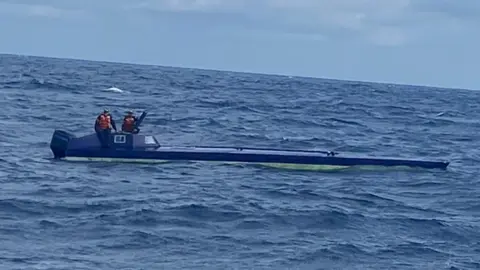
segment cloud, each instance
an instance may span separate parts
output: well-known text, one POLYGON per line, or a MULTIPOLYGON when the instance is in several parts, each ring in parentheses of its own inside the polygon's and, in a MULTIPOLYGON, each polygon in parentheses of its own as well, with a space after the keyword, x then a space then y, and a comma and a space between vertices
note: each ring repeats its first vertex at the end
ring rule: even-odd
POLYGON ((143 7, 156 9, 166 11, 204 11, 202 12, 220 11, 237 10, 244 7, 245 1, 236 1, 214 0, 164 0, 162 1, 145 1, 139 4, 138 3, 138 7, 143 7))
POLYGON ((30 16, 37 17, 60 18, 76 18, 84 14, 79 10, 75 10, 59 8, 53 6, 45 5, 32 4, 9 2, 0 2, 0 13, 11 15, 30 16))
POLYGON ((412 2, 412 8, 419 12, 434 13, 440 14, 446 16, 450 18, 455 18, 464 20, 468 20, 473 19, 478 21, 480 12, 480 1, 476 0, 463 0, 459 1, 451 0, 419 0, 412 2))
POLYGON ((410 0, 311 0, 152 0, 134 4, 129 4, 127 8, 138 9, 148 9, 153 11, 166 12, 230 13, 244 20, 253 27, 256 23, 258 28, 268 26, 289 31, 310 32, 312 36, 349 37, 363 37, 374 43, 382 45, 399 45, 407 40, 406 35, 401 27, 395 23, 402 20, 405 16, 411 4, 410 0))
MULTIPOLYGON (((99 1, 87 0, 77 1, 55 0, 42 0, 44 6, 32 5, 10 4, 26 9, 30 15, 58 17, 70 12, 68 16, 72 16, 72 10, 83 9, 93 13, 110 12, 144 13, 154 16, 161 17, 168 13, 186 15, 181 18, 192 20, 201 16, 210 20, 210 25, 241 25, 252 30, 265 30, 281 32, 292 36, 299 35, 303 37, 310 34, 314 38, 319 36, 351 42, 366 42, 382 46, 398 46, 419 40, 442 35, 447 38, 459 31, 473 28, 474 22, 478 23, 480 10, 480 0, 474 0, 321 0, 140 0, 136 1, 122 0, 107 0, 99 1)), ((14 3, 39 3, 32 0, 18 0, 14 3)))

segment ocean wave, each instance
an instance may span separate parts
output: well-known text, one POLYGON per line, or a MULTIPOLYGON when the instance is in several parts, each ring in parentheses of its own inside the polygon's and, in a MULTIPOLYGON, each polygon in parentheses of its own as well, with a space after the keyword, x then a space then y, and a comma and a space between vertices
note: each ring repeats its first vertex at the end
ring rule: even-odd
POLYGON ((474 260, 480 249, 478 227, 478 164, 480 157, 476 136, 480 131, 477 95, 474 91, 451 90, 306 78, 249 74, 29 57, 0 56, 4 67, 0 73, 1 104, 6 114, 0 121, 4 128, 0 133, 0 181, 2 185, 0 204, 2 250, 0 257, 8 269, 74 266, 87 269, 225 268, 252 269, 318 268, 359 269, 425 269, 429 267, 459 269, 480 267, 474 260), (156 134, 163 145, 209 145, 336 150, 342 155, 386 156, 448 160, 452 162, 447 171, 374 169, 329 171, 303 171, 268 168, 260 166, 193 163, 145 165, 89 163, 72 163, 53 160, 48 148, 53 129, 65 129, 80 135, 92 133, 94 118, 106 106, 119 120, 127 108, 149 111, 141 132, 156 134), (103 90, 113 86, 128 91, 121 94, 103 90))

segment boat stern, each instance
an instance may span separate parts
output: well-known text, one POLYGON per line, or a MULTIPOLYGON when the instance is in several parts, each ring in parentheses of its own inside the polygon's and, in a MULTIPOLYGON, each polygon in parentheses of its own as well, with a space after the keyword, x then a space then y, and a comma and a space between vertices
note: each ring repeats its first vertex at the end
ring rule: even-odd
POLYGON ((52 138, 50 144, 50 148, 53 154, 56 159, 65 157, 66 156, 66 152, 70 141, 76 137, 72 134, 68 132, 60 130, 55 130, 52 136, 52 138))

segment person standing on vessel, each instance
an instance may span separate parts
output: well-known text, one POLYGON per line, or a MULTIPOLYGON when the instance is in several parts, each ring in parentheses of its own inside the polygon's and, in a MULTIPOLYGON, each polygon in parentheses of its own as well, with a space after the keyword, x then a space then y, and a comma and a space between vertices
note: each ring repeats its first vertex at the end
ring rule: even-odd
POLYGON ((103 113, 100 114, 97 118, 95 124, 95 131, 99 140, 101 144, 102 148, 108 148, 108 140, 111 133, 111 131, 112 127, 115 131, 117 131, 115 122, 110 114, 108 109, 104 109, 103 113))
POLYGON ((136 123, 138 119, 133 115, 133 111, 131 110, 129 110, 123 120, 122 129, 123 132, 134 133, 138 133, 138 129, 135 126, 136 123))

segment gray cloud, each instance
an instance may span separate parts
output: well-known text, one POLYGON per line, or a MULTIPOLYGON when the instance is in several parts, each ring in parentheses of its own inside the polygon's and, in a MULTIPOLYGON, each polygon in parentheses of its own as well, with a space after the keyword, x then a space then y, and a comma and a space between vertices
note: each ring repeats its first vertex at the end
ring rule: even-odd
MULTIPOLYGON (((203 15, 211 19, 213 23, 223 24, 227 23, 255 30, 266 29, 278 31, 293 35, 297 34, 347 39, 351 41, 367 41, 378 45, 391 46, 400 45, 430 36, 434 36, 440 33, 446 36, 466 28, 473 28, 472 23, 480 18, 480 0, 371 0, 142 0, 137 1, 119 0, 105 0, 101 1, 93 0, 72 1, 66 0, 43 0, 41 8, 37 4, 37 13, 51 14, 59 16, 62 10, 80 9, 95 13, 104 11, 117 12, 147 12, 153 16, 156 12, 162 14, 169 13, 189 15, 185 19, 197 18, 203 15)), ((32 0, 20 0, 10 1, 2 0, 13 5, 26 4, 21 7, 27 10, 26 5, 38 3, 32 0)))

